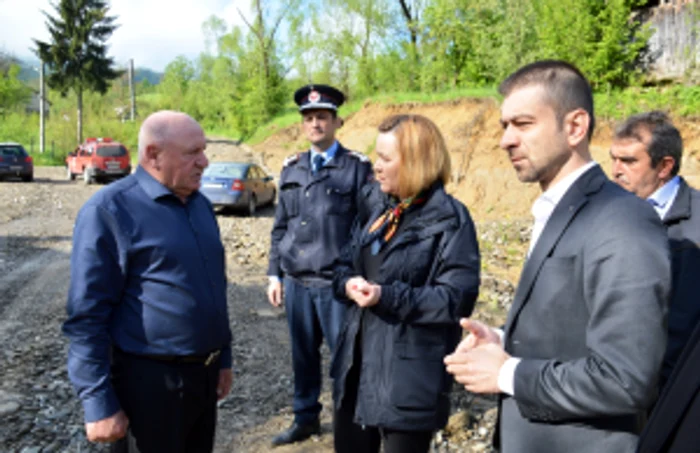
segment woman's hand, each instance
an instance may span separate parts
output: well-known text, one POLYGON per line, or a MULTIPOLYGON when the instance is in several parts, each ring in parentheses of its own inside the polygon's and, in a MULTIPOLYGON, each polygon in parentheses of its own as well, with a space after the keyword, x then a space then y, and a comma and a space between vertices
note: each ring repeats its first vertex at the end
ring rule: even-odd
POLYGON ((368 282, 363 278, 358 276, 350 279, 346 282, 346 296, 353 301, 359 306, 364 308, 373 306, 377 304, 381 296, 381 286, 368 282))

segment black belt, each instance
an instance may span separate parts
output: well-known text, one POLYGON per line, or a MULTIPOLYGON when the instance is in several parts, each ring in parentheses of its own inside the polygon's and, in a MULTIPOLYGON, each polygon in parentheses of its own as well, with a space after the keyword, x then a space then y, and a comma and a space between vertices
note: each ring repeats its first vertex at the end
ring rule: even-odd
POLYGON ((115 351, 127 355, 158 361, 172 363, 178 363, 201 364, 208 366, 215 362, 219 358, 221 351, 217 350, 205 355, 171 355, 149 354, 139 354, 127 352, 124 351, 115 347, 115 351))

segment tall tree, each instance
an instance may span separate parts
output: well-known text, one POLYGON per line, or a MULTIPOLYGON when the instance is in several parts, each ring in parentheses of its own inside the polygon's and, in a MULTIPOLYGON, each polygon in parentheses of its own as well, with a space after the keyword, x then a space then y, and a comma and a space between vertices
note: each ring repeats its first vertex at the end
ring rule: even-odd
POLYGON ((118 25, 115 24, 116 17, 107 15, 108 9, 107 2, 102 0, 59 0, 58 4, 52 3, 57 16, 52 16, 44 11, 47 20, 46 24, 51 36, 50 42, 34 40, 37 47, 35 51, 39 58, 49 67, 48 85, 65 97, 71 89, 75 93, 77 100, 77 143, 82 142, 83 95, 85 91, 94 91, 105 94, 110 86, 110 82, 120 76, 121 72, 114 67, 114 60, 107 56, 107 47, 106 42, 118 25))
POLYGON ((250 21, 239 8, 239 14, 246 25, 249 33, 245 34, 239 27, 235 27, 231 33, 222 37, 220 41, 220 52, 224 55, 231 55, 233 66, 243 79, 237 85, 238 97, 234 97, 235 107, 239 131, 244 138, 254 131, 256 127, 273 117, 283 108, 288 95, 284 78, 287 71, 281 57, 284 53, 283 44, 276 36, 287 13, 298 6, 300 0, 286 0, 276 3, 269 0, 252 0, 251 7, 254 17, 250 21), (242 116, 248 114, 248 119, 242 116))

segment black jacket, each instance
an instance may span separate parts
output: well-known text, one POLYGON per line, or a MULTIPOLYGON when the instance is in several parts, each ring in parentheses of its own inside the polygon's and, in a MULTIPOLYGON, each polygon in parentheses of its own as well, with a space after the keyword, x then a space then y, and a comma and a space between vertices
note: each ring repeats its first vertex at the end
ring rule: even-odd
POLYGON ((700 191, 693 189, 681 178, 679 190, 671 207, 663 220, 667 228, 672 258, 672 293, 668 318, 668 344, 662 368, 661 379, 662 384, 668 379, 675 364, 689 337, 700 320, 700 191))
POLYGON ((352 242, 344 251, 334 282, 336 297, 348 304, 345 322, 338 339, 330 374, 334 379, 334 400, 337 406, 343 401, 348 373, 352 365, 356 345, 361 348, 361 371, 354 419, 357 424, 404 430, 423 431, 439 429, 445 425, 449 414, 449 392, 453 378, 444 370, 443 357, 454 350, 461 337, 459 318, 471 314, 478 294, 480 263, 475 227, 465 206, 446 194, 441 184, 436 184, 429 193, 426 204, 419 206, 388 244, 380 270, 381 297, 378 304, 368 309, 361 309, 346 298, 344 288, 348 279, 362 273, 361 245, 370 224, 388 208, 388 199, 375 184, 365 193, 372 209, 368 223, 356 229, 352 242))
POLYGON ((697 423, 700 418, 700 325, 698 325, 688 340, 658 401, 655 406, 641 435, 638 448, 638 453, 678 453, 695 452, 700 450, 700 430, 697 423))
POLYGON ((330 282, 333 275, 333 266, 343 248, 349 240, 358 209, 357 205, 362 187, 372 179, 372 166, 368 158, 362 154, 347 150, 340 145, 335 155, 315 176, 311 171, 309 150, 286 159, 279 181, 279 199, 271 236, 268 275, 281 277, 288 275, 301 279, 320 279, 330 282))

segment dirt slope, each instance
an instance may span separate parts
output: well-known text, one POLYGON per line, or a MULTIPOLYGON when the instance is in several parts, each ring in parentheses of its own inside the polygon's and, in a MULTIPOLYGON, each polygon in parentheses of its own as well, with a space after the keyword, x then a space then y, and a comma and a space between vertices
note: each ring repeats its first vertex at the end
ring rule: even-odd
MULTIPOLYGON (((430 104, 411 103, 395 105, 366 104, 360 111, 345 118, 345 124, 338 134, 340 141, 348 148, 367 153, 372 158, 377 125, 388 115, 399 113, 413 113, 425 115, 435 121, 445 136, 453 162, 453 182, 448 189, 467 205, 477 221, 512 219, 529 216, 530 207, 539 192, 537 185, 524 186, 516 178, 506 154, 498 147, 501 134, 498 105, 493 99, 480 100, 464 99, 450 102, 430 104)), ((279 172, 282 162, 286 156, 306 149, 307 144, 299 126, 295 125, 278 132, 253 148, 263 156, 265 164, 275 172, 279 172)), ((700 124, 692 120, 676 119, 685 141, 685 150, 681 173, 693 186, 700 186, 700 124)), ((614 123, 601 121, 592 141, 593 157, 608 171, 610 164, 608 153, 614 123)))

